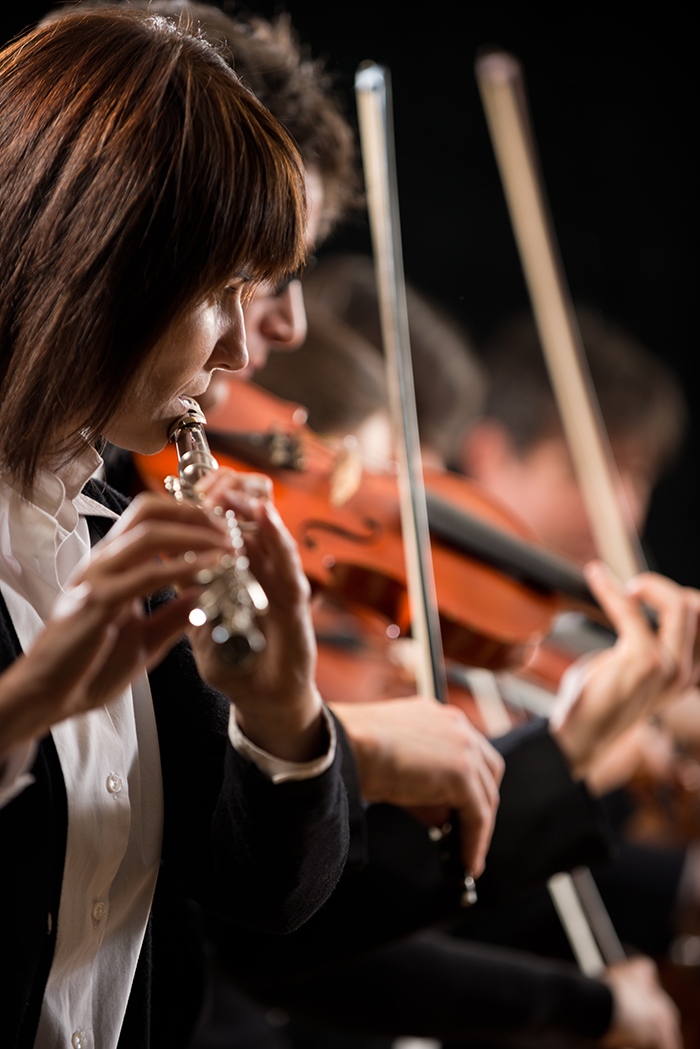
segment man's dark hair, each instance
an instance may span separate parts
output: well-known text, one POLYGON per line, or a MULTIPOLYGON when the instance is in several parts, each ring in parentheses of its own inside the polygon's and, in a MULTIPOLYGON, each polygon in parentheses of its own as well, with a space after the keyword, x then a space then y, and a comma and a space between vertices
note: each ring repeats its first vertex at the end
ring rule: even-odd
MULTIPOLYGON (((287 14, 281 14, 271 21, 252 15, 235 15, 206 4, 181 0, 86 0, 79 8, 115 6, 147 11, 187 25, 217 47, 224 60, 233 66, 243 81, 292 135, 307 166, 315 166, 323 179, 324 199, 318 239, 323 239, 344 215, 361 204, 359 173, 354 136, 334 93, 332 79, 320 60, 313 61, 303 48, 287 14)), ((67 12, 65 5, 51 12, 48 18, 61 18, 67 12)))
MULTIPOLYGON (((577 316, 586 355, 605 424, 613 444, 631 438, 642 442, 652 478, 656 478, 670 465, 679 451, 688 421, 688 409, 683 393, 672 370, 627 331, 588 308, 579 307, 577 316)), ((529 313, 521 313, 498 329, 484 348, 489 384, 485 414, 500 421, 507 429, 517 450, 524 454, 542 440, 561 433, 561 423, 534 320, 529 313)))

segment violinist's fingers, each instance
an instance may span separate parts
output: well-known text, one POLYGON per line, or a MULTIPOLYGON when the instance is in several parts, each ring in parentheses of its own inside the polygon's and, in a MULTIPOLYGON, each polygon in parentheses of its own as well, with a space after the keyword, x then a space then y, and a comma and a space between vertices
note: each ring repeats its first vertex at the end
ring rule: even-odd
POLYGON ((476 878, 482 874, 485 867, 487 853, 493 834, 499 799, 498 787, 494 778, 486 768, 481 768, 473 779, 470 786, 468 803, 458 809, 462 861, 466 870, 476 878))
POLYGON ((504 763, 502 757, 481 734, 469 725, 470 732, 460 782, 455 788, 455 795, 460 801, 457 807, 460 824, 462 859, 466 870, 478 878, 483 872, 487 854, 494 828, 499 799, 499 786, 504 770, 504 763))
POLYGON ((700 596, 696 590, 683 587, 662 576, 651 573, 645 573, 630 581, 626 588, 629 594, 656 610, 658 614, 658 638, 675 663, 679 687, 686 688, 697 681, 697 667, 694 659, 700 603, 700 596))
POLYGON ((695 665, 693 655, 697 630, 698 604, 696 592, 684 588, 661 576, 651 573, 642 574, 623 587, 601 563, 593 562, 586 566, 585 573, 590 586, 614 625, 620 640, 630 646, 637 656, 635 664, 638 675, 655 681, 658 689, 673 688, 679 691, 693 683, 698 669, 695 665), (643 603, 654 609, 658 617, 658 629, 652 627, 642 608, 643 603))
POLYGON ((585 669, 585 680, 579 675, 578 691, 566 687, 550 719, 550 729, 567 757, 575 775, 586 776, 608 746, 637 721, 648 718, 688 688, 696 678, 693 650, 697 625, 697 596, 659 575, 646 573, 624 588, 601 564, 593 563, 585 567, 589 584, 618 631, 618 639, 612 648, 593 657, 585 669), (658 617, 658 628, 654 629, 643 612, 642 601, 654 609, 658 617))
POLYGON ((683 1042, 680 1027, 680 1015, 676 1006, 659 984, 656 966, 649 958, 637 956, 610 967, 603 976, 613 995, 613 1013, 609 1030, 601 1040, 601 1044, 609 1049, 682 1049, 683 1042))
POLYGON ((618 578, 601 561, 591 561, 583 567, 587 583, 618 634, 634 634, 641 639, 646 639, 651 631, 651 627, 639 603, 618 578))
POLYGON ((502 780, 505 769, 505 762, 502 756, 484 736, 477 732, 477 739, 496 790, 496 801, 498 801, 498 789, 502 780))

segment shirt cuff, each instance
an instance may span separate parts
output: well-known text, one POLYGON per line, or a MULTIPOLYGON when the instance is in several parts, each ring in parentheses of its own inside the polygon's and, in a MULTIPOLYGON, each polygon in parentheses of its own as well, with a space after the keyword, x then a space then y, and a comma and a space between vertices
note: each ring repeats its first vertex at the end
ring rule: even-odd
POLYGON ((37 741, 30 740, 25 743, 19 744, 12 749, 4 762, 0 763, 0 808, 3 807, 30 785, 35 782, 35 778, 29 771, 34 763, 37 750, 37 741))
POLYGON ((294 762, 276 757, 258 747, 243 734, 236 720, 234 705, 230 709, 228 733, 231 744, 241 755, 251 761, 276 784, 313 778, 319 776, 331 766, 335 758, 337 746, 337 735, 334 721, 326 707, 322 707, 328 738, 328 749, 324 755, 306 762, 294 762))

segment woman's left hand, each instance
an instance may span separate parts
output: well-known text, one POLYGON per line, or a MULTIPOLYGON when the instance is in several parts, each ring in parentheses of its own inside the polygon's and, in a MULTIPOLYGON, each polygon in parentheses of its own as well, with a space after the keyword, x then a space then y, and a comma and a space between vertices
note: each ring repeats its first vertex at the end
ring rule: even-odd
POLYGON ((267 613, 259 618, 258 625, 266 640, 266 647, 250 670, 241 672, 230 667, 221 657, 219 648, 211 638, 211 626, 191 627, 189 633, 199 670, 205 680, 229 697, 234 704, 239 727, 253 743, 277 757, 298 761, 308 760, 322 753, 325 745, 320 696, 315 685, 316 649, 309 605, 310 588, 302 568, 296 545, 273 504, 271 481, 262 475, 239 474, 227 469, 221 469, 202 479, 198 487, 205 495, 205 507, 232 509, 240 520, 254 523, 257 529, 245 532, 246 549, 252 572, 267 595, 269 606, 267 613))

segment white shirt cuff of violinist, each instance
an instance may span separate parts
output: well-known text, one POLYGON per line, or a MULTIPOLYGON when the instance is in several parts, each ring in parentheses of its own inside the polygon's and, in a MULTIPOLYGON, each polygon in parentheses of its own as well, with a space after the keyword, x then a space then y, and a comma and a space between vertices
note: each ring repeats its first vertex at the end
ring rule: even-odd
POLYGON ((37 741, 30 740, 25 743, 19 744, 13 748, 3 762, 0 762, 0 809, 7 804, 35 781, 34 777, 29 771, 34 763, 37 750, 37 741))
POLYGON ((313 778, 319 776, 331 766, 335 758, 337 743, 337 736, 334 721, 326 707, 322 708, 328 735, 328 749, 324 755, 306 762, 293 762, 276 757, 258 747, 243 734, 236 720, 235 708, 232 704, 230 711, 228 734, 232 745, 241 755, 256 764, 258 768, 276 784, 313 778))
POLYGON ((560 727, 567 713, 577 700, 590 675, 592 659, 598 655, 600 650, 596 650, 579 657, 565 672, 561 679, 554 704, 549 719, 550 726, 555 729, 560 727))

